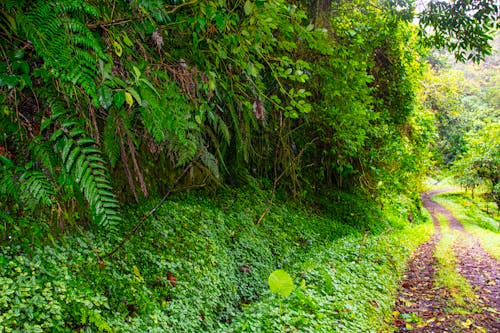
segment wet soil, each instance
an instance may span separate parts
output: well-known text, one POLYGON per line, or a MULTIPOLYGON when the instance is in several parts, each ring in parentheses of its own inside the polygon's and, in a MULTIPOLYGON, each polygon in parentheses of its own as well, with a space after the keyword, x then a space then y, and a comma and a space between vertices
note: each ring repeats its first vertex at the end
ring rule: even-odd
POLYGON ((500 265, 498 261, 487 254, 481 247, 478 240, 473 236, 465 231, 460 222, 445 208, 431 200, 431 196, 451 190, 443 189, 422 194, 423 205, 430 213, 434 222, 435 232, 431 239, 417 249, 409 263, 403 280, 400 285, 399 294, 394 313, 395 317, 394 324, 397 332, 467 332, 496 333, 500 332, 500 265), (444 215, 447 219, 451 229, 456 230, 460 233, 459 241, 452 246, 457 258, 458 270, 469 282, 478 297, 475 313, 453 313, 449 311, 453 303, 452 294, 453 290, 442 287, 436 287, 434 277, 437 263, 434 254, 436 246, 441 237, 441 232, 437 217, 438 213, 444 215))

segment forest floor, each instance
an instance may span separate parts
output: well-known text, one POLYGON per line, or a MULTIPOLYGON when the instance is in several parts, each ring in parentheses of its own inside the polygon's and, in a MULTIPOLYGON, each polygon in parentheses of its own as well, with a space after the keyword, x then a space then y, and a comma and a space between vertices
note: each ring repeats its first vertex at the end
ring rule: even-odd
POLYGON ((500 263, 483 250, 478 239, 467 231, 451 212, 432 200, 432 196, 451 189, 442 189, 428 192, 422 195, 423 206, 430 212, 434 224, 435 232, 429 241, 421 245, 412 256, 400 287, 399 294, 393 314, 395 318, 394 323, 399 332, 500 332, 500 263))

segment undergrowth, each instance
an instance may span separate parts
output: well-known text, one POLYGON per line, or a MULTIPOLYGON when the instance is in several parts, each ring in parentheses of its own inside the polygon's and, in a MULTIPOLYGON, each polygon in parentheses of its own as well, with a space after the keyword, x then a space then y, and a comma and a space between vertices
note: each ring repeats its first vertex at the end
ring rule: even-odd
POLYGON ((397 283, 411 250, 428 238, 431 232, 429 223, 378 237, 368 237, 363 242, 363 237, 353 236, 342 238, 325 247, 319 248, 312 252, 307 261, 295 264, 291 270, 298 286, 290 298, 280 306, 277 297, 268 293, 263 300, 250 306, 235 319, 235 323, 229 327, 229 332, 287 332, 291 331, 308 332, 371 332, 390 331, 391 311, 394 300, 397 283))
MULTIPOLYGON (((258 227, 255 222, 267 205, 268 193, 224 190, 215 201, 205 195, 187 194, 165 203, 114 256, 99 261, 97 256, 109 251, 118 243, 118 239, 86 230, 79 234, 68 234, 58 241, 48 238, 45 245, 33 249, 7 243, 0 249, 0 332, 80 331, 85 332, 279 332, 292 331, 315 332, 377 332, 382 328, 389 328, 397 281, 412 250, 431 235, 430 223, 409 225, 402 206, 381 210, 358 197, 339 196, 329 204, 346 210, 346 214, 333 216, 328 210, 307 208, 283 201, 274 204, 258 227), (279 302, 267 287, 267 277, 277 268, 285 269, 293 277, 296 287, 290 297, 279 302)), ((125 207, 124 221, 117 233, 123 235, 157 202, 152 200, 139 207, 125 207)))

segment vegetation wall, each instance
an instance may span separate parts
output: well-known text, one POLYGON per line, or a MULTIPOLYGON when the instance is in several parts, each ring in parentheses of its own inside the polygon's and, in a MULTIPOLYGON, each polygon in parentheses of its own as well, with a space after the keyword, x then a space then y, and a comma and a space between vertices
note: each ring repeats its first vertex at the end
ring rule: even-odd
POLYGON ((1 132, 1 183, 3 231, 11 234, 20 224, 32 226, 41 215, 53 225, 84 224, 88 221, 110 230, 120 222, 119 204, 135 201, 173 189, 250 184, 266 188, 285 188, 292 197, 309 198, 327 188, 359 192, 375 199, 392 191, 414 192, 425 162, 427 116, 415 106, 415 90, 420 68, 416 33, 405 12, 375 1, 342 2, 331 4, 332 15, 327 23, 314 25, 314 12, 299 2, 274 1, 189 1, 180 3, 159 1, 2 1, 0 82, 1 132))

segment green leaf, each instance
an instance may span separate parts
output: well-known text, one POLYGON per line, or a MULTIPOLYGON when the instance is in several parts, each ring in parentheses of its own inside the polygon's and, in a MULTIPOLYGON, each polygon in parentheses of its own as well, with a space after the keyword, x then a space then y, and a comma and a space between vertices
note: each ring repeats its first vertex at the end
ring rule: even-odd
POLYGON ((268 282, 271 292, 282 296, 285 298, 289 297, 294 288, 294 284, 292 279, 288 273, 282 269, 278 269, 271 273, 268 279, 268 282))
POLYGON ((126 46, 131 47, 133 46, 133 43, 132 42, 128 36, 125 31, 122 34, 122 39, 126 46))
POLYGON ((61 154, 63 161, 66 161, 69 154, 72 149, 73 145, 74 144, 72 140, 66 140, 64 144, 64 146, 61 154))
POLYGON ((135 66, 133 66, 133 72, 135 73, 133 73, 136 80, 138 80, 140 78, 141 74, 140 70, 135 66))
MULTIPOLYGON (((126 99, 126 94, 124 91, 120 90, 121 91, 116 92, 113 97, 113 102, 116 107, 116 108, 120 108, 125 103, 126 99)), ((130 99, 132 98, 130 95, 130 99)), ((133 101, 132 102, 133 104, 133 101)))
POLYGON ((26 87, 27 87, 31 88, 33 85, 32 81, 29 75, 25 74, 21 74, 19 80, 20 89, 22 90, 26 87))
POLYGON ((80 155, 81 151, 80 147, 76 146, 71 152, 67 158, 67 159, 65 162, 66 170, 67 172, 71 172, 73 166, 75 161, 78 157, 80 155))
POLYGON ((200 126, 202 123, 202 119, 199 115, 195 115, 195 120, 200 126))
POLYGON ((0 87, 2 87, 7 86, 9 90, 16 86, 19 82, 19 81, 16 75, 6 74, 1 74, 0 77, 0 87))
POLYGON ((132 106, 134 102, 133 99, 132 95, 128 92, 125 92, 125 99, 128 105, 131 106, 132 106))
POLYGON ((30 69, 29 65, 26 61, 22 60, 15 60, 17 61, 13 61, 11 65, 12 66, 12 70, 15 71, 19 69, 19 70, 25 74, 29 74, 30 69))
POLYGON ((123 50, 122 46, 116 41, 114 41, 113 44, 114 51, 117 56, 120 57, 121 57, 123 50))
POLYGON ((245 3, 244 7, 244 11, 246 15, 251 15, 253 11, 253 3, 251 1, 247 0, 245 3))
POLYGON ((113 98, 111 90, 108 87, 104 86, 99 89, 99 102, 101 106, 105 109, 107 109, 111 106, 113 102, 113 98))
POLYGON ((16 59, 21 59, 23 58, 25 54, 25 50, 23 49, 18 49, 14 51, 13 58, 16 59))
POLYGON ((145 83, 157 96, 161 96, 160 95, 153 85, 147 80, 145 79, 141 79, 138 81, 145 83))
MULTIPOLYGON (((132 88, 127 88, 128 93, 133 96, 137 103, 140 105, 142 101, 140 96, 137 91, 132 88)), ((130 106, 134 103, 129 103, 129 99, 127 94, 126 92, 126 98, 127 102, 130 106)))
POLYGON ((89 144, 94 145, 95 143, 95 142, 92 138, 88 137, 84 137, 82 138, 77 140, 78 145, 81 146, 87 145, 89 144))
POLYGON ((42 118, 40 129, 40 132, 42 132, 50 126, 51 126, 53 122, 51 118, 42 118))

